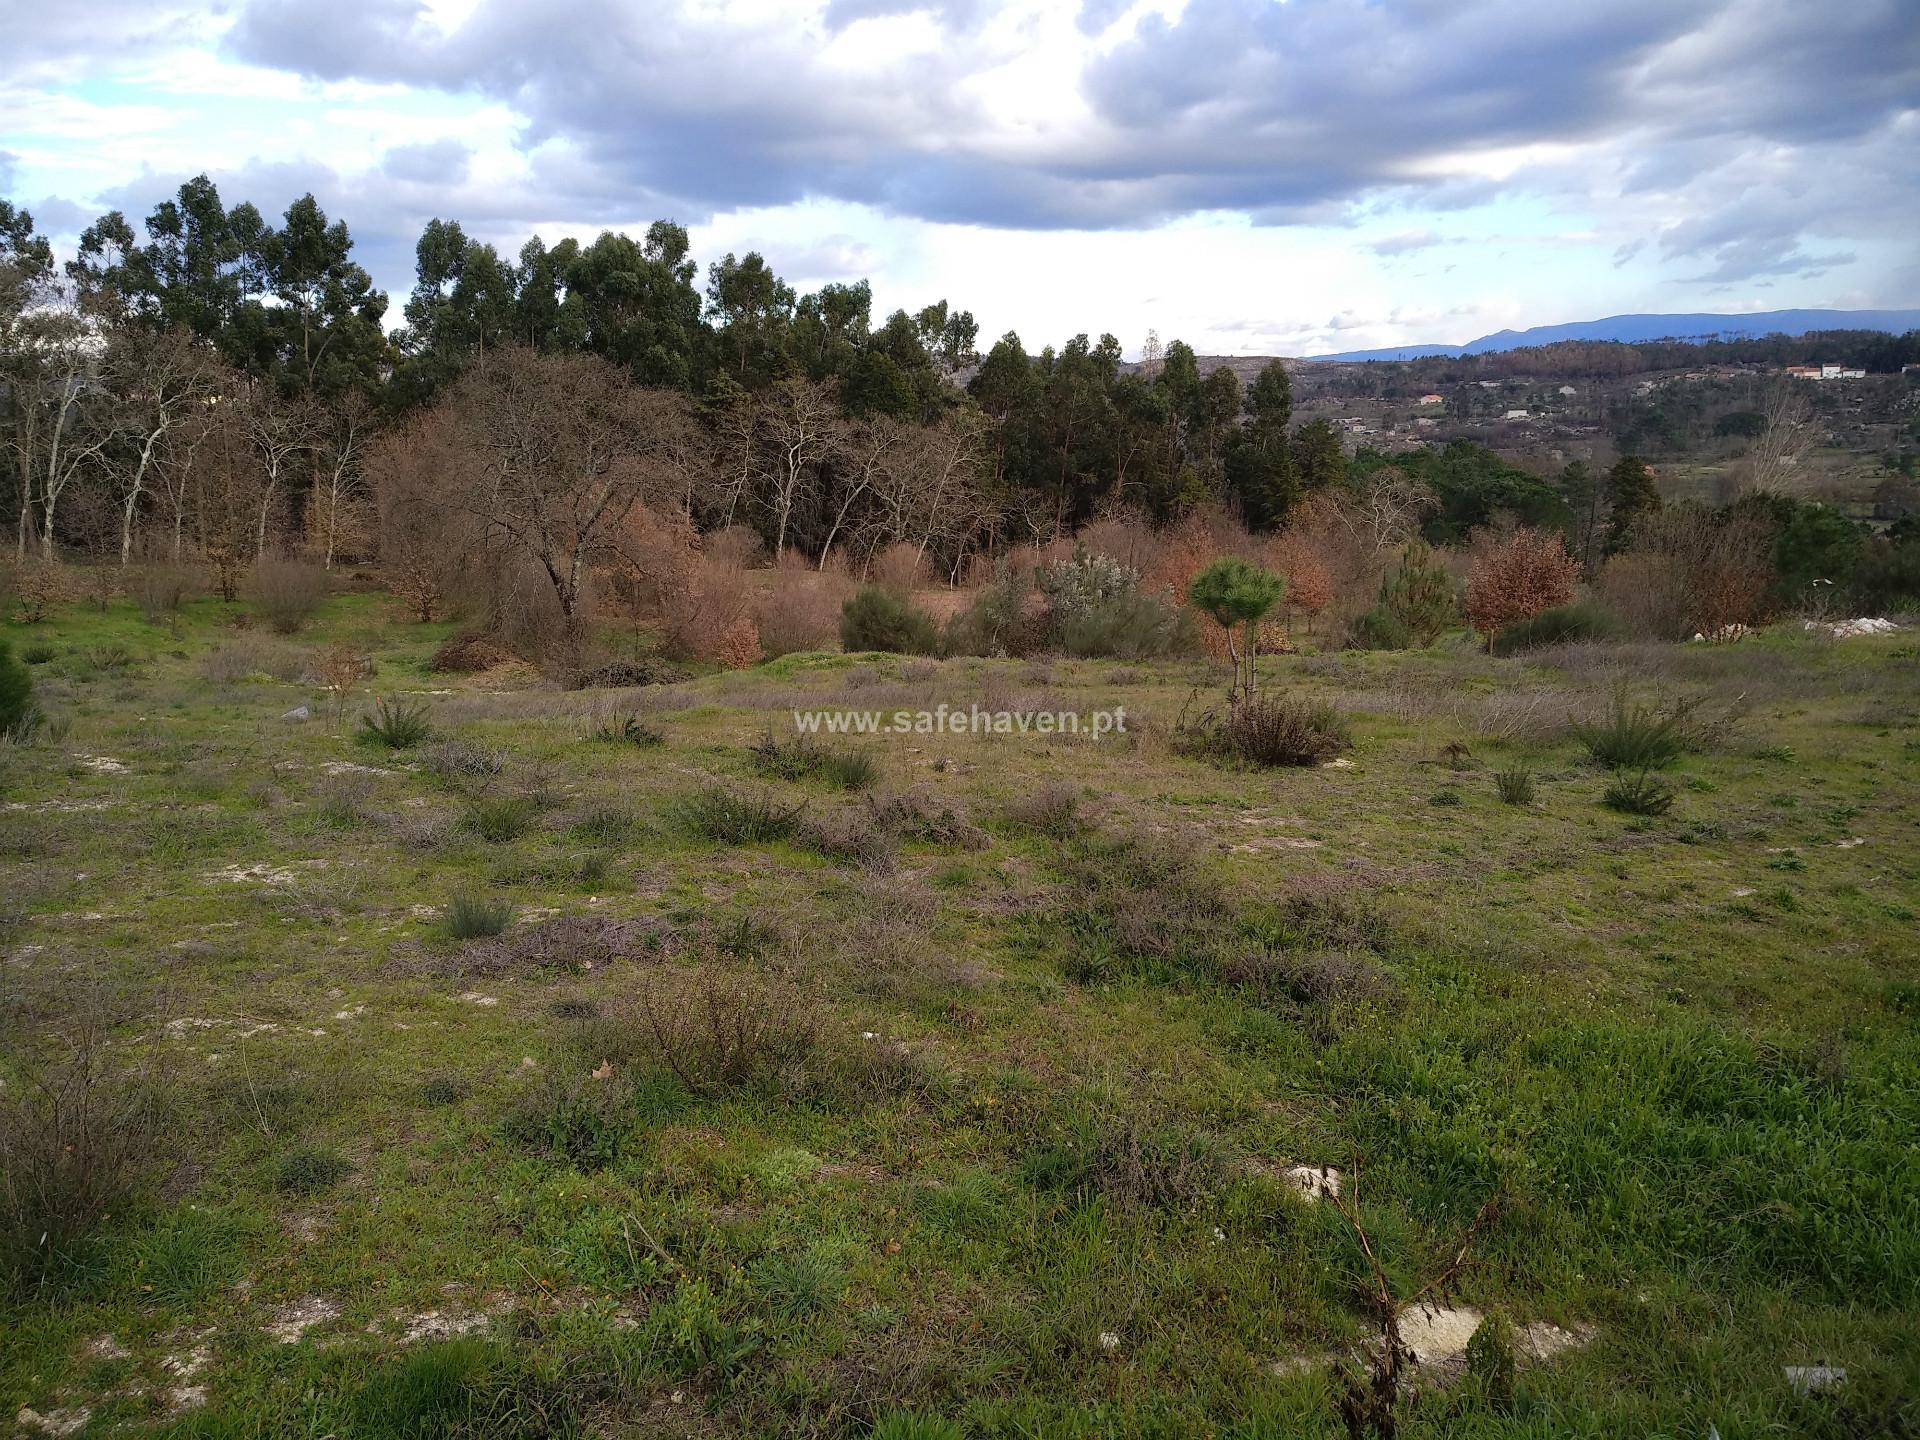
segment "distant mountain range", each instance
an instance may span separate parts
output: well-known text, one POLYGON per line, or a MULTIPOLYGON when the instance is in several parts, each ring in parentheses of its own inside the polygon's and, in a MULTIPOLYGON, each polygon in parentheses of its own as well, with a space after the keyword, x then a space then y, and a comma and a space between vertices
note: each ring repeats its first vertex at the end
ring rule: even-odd
POLYGON ((1797 309, 1747 314, 1627 314, 1589 321, 1535 327, 1520 331, 1503 330, 1460 345, 1419 345, 1302 357, 1314 361, 1399 361, 1430 357, 1484 354, 1567 341, 1605 341, 1629 343, 1668 340, 1696 343, 1719 339, 1755 338, 1775 334, 1794 336, 1821 330, 1872 330, 1898 334, 1920 328, 1920 309, 1884 310, 1797 309))

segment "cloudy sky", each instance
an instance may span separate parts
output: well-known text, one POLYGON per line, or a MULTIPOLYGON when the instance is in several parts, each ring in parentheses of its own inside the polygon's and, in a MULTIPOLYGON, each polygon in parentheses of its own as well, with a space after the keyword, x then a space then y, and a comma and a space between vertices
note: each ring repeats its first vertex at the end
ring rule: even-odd
POLYGON ((364 261, 397 300, 408 288, 413 242, 427 218, 444 215, 505 248, 674 217, 692 229, 697 259, 757 248, 799 287, 868 276, 880 311, 945 297, 974 311, 987 338, 1013 327, 1032 346, 1111 329, 1133 354, 1150 328, 1209 353, 1311 353, 1398 343, 1465 340, 1491 330, 1624 312, 1920 305, 1920 0, 964 0, 234 0, 204 5, 155 0, 9 0, 0 10, 0 190, 62 238, 110 207, 135 217, 197 171, 273 216, 307 189, 352 227, 364 261))

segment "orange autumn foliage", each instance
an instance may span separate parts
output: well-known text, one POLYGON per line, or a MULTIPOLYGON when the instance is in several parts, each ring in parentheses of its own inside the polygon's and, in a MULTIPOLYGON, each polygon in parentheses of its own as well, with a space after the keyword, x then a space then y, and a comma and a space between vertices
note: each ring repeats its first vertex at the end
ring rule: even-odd
POLYGON ((1579 567, 1559 534, 1523 527, 1502 540, 1482 533, 1474 536, 1466 599, 1467 614, 1475 629, 1487 637, 1489 645, 1501 630, 1572 600, 1579 567))

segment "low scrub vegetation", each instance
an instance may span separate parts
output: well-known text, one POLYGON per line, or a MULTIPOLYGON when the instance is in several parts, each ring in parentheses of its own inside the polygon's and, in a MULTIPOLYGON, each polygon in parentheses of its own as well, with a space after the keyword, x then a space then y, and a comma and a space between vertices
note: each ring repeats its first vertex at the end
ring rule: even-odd
POLYGON ((57 1286, 85 1264, 85 1248, 100 1228, 134 1199, 156 1170, 162 1110, 158 1090, 146 1075, 124 1069, 108 1049, 105 1018, 83 1012, 76 1033, 55 1042, 50 1053, 25 1057, 0 1097, 0 1293, 57 1286))
POLYGON ((806 810, 804 803, 789 804, 769 790, 739 790, 724 785, 709 785, 678 799, 673 811, 684 828, 702 837, 736 845, 764 844, 789 839, 794 835, 806 810))
POLYGON ((1185 753, 1261 768, 1319 765, 1337 757, 1351 746, 1351 727, 1338 710, 1329 703, 1281 695, 1260 695, 1242 699, 1222 711, 1209 711, 1192 720, 1183 719, 1175 735, 1176 746, 1185 753))
POLYGON ((879 765, 873 754, 844 746, 824 745, 806 734, 783 738, 770 731, 750 749, 750 756, 754 769, 763 776, 791 781, 817 780, 840 790, 864 790, 875 784, 881 775, 879 765))

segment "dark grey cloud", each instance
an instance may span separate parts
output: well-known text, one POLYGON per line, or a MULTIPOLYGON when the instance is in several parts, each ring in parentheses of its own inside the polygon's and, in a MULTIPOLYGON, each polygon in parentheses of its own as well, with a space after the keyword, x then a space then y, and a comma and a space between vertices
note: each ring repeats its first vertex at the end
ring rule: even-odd
MULTIPOLYGON (((395 233, 436 210, 504 230, 554 215, 593 225, 657 213, 695 224, 723 210, 827 197, 930 220, 1019 228, 1144 228, 1198 212, 1235 211, 1262 225, 1351 224, 1407 210, 1406 232, 1373 243, 1386 257, 1424 249, 1423 219, 1526 192, 1571 212, 1644 214, 1647 234, 1620 247, 1719 280, 1815 273, 1873 245, 1912 245, 1911 175, 1919 166, 1920 29, 1912 0, 1627 0, 1542 7, 1537 0, 1192 0, 1174 20, 1149 14, 1120 42, 1062 60, 1049 81, 1079 100, 1042 125, 1006 113, 1006 98, 969 82, 1018 53, 1013 36, 1040 26, 999 12, 1000 0, 832 0, 796 20, 729 29, 708 6, 611 0, 484 0, 449 34, 417 0, 238 0, 224 47, 243 60, 316 79, 389 82, 500 101, 522 117, 535 178, 502 194, 469 185, 463 146, 399 146, 387 153, 350 215, 395 233), (908 15, 933 22, 942 42, 930 51, 881 57, 853 81, 825 57, 868 21, 908 15), (1461 163, 1495 150, 1519 156, 1505 167, 1461 163)), ((78 18, 55 6, 9 6, 0 21, 0 76, 74 55, 117 55, 219 28, 189 0, 103 0, 78 18)), ((1128 10, 1123 0, 1080 0, 1071 17, 1080 35, 1104 34, 1128 10)))
MULTIPOLYGON (((1889 125, 1920 93, 1920 32, 1908 0, 1860 0, 1838 12, 1797 0, 1632 0, 1542 8, 1535 0, 1423 0, 1394 7, 1339 0, 1194 0, 1175 21, 1149 14, 1131 37, 1057 82, 1081 91, 1092 117, 1042 143, 1003 144, 993 108, 962 84, 986 62, 977 40, 990 0, 937 4, 900 0, 830 0, 816 23, 721 33, 698 14, 598 0, 560 0, 538 7, 486 0, 454 34, 443 35, 414 0, 248 0, 227 40, 239 57, 321 78, 364 78, 477 92, 510 104, 527 119, 528 143, 564 140, 578 156, 587 188, 659 196, 668 208, 695 220, 718 210, 828 196, 927 219, 1032 228, 1148 226, 1195 211, 1238 210, 1267 225, 1326 221, 1366 196, 1397 195, 1425 210, 1478 205, 1511 186, 1448 167, 1447 158, 1498 147, 1613 144, 1636 158, 1619 180, 1630 190, 1668 192, 1724 164, 1730 148, 1845 145, 1889 125), (912 13, 933 18, 950 44, 884 64, 858 86, 819 63, 820 47, 859 19, 912 13)), ((1077 22, 1088 32, 1104 29, 1123 11, 1117 0, 1083 0, 1077 22)))

